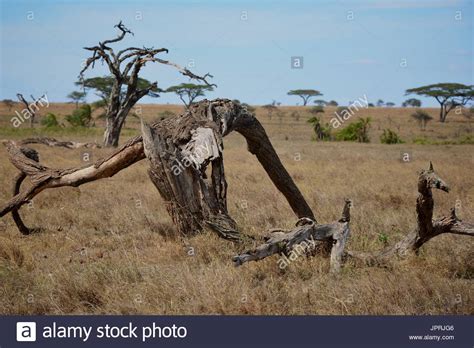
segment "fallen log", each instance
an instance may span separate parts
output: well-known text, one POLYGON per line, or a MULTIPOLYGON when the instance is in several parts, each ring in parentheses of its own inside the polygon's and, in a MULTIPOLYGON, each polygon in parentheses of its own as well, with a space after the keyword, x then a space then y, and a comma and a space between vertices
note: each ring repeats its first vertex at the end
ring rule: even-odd
POLYGON ((103 178, 111 177, 123 169, 144 158, 143 145, 141 141, 141 137, 135 137, 121 147, 106 158, 101 159, 90 165, 75 168, 65 169, 53 169, 45 166, 29 158, 23 153, 21 148, 13 141, 8 141, 4 143, 12 164, 29 178, 32 184, 29 188, 18 193, 0 208, 0 218, 15 209, 18 209, 32 199, 43 190, 67 186, 77 187, 85 183, 97 180, 103 178))
MULTIPOLYGON (((350 224, 350 210, 352 202, 346 199, 341 218, 337 221, 329 224, 318 224, 314 221, 309 219, 301 219, 296 223, 296 227, 290 231, 280 230, 273 230, 267 237, 265 242, 256 248, 233 257, 234 266, 239 266, 246 262, 261 260, 275 254, 284 255, 291 260, 301 254, 308 254, 313 252, 318 243, 324 242, 329 245, 330 255, 330 266, 331 272, 336 273, 340 270, 344 253, 344 248, 350 233, 349 222, 350 224)), ((278 265, 281 267, 287 263, 283 263, 278 265)))
POLYGON ((46 137, 36 137, 34 138, 30 138, 24 139, 20 141, 17 141, 17 145, 21 146, 33 144, 40 144, 52 147, 61 147, 69 149, 88 148, 96 149, 97 148, 102 148, 102 146, 96 143, 85 143, 69 141, 60 141, 54 138, 46 137))

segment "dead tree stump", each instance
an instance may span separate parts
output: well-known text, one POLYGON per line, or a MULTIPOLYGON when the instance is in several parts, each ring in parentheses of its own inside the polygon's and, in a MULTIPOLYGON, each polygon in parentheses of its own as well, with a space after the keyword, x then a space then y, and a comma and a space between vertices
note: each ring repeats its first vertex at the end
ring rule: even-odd
POLYGON ((448 193, 450 189, 443 179, 435 172, 431 161, 429 169, 420 171, 418 182, 418 195, 416 204, 417 222, 417 226, 411 231, 401 240, 392 246, 390 246, 377 253, 370 253, 351 251, 346 251, 346 256, 351 257, 357 260, 361 260, 368 265, 383 265, 395 257, 400 258, 404 258, 413 253, 417 254, 422 246, 431 239, 441 234, 447 233, 470 236, 474 236, 474 224, 460 220, 456 215, 455 208, 452 208, 450 215, 433 221, 434 203, 432 189, 438 189, 448 193))

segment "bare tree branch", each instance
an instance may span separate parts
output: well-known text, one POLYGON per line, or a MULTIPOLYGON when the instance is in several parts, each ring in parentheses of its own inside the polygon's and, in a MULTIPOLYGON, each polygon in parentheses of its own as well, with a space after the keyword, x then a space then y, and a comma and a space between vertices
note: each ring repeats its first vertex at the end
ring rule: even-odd
POLYGON ((34 121, 36 114, 36 110, 33 110, 31 107, 32 104, 35 105, 46 96, 45 95, 44 93, 40 98, 36 99, 31 95, 31 97, 33 101, 30 103, 26 100, 22 94, 18 93, 17 92, 17 97, 21 103, 22 102, 24 104, 27 110, 30 114, 30 127, 33 127, 34 121))
POLYGON ((79 74, 79 80, 84 82, 84 74, 88 69, 93 68, 97 61, 101 61, 105 62, 114 78, 114 82, 108 97, 108 106, 106 112, 106 116, 107 124, 104 136, 104 146, 117 146, 121 129, 125 119, 133 106, 143 97, 147 95, 158 96, 156 91, 158 85, 155 81, 145 88, 138 89, 139 76, 141 69, 145 66, 147 62, 156 62, 177 68, 180 73, 192 79, 202 81, 207 85, 212 85, 206 80, 211 77, 209 73, 201 77, 193 73, 189 70, 167 60, 161 59, 155 56, 161 53, 168 53, 168 49, 164 48, 130 47, 121 50, 116 54, 114 50, 108 45, 122 41, 127 34, 134 35, 121 21, 115 26, 120 31, 116 38, 106 40, 95 46, 83 48, 92 52, 92 56, 87 59, 79 74), (123 86, 127 88, 125 98, 123 95, 123 86))

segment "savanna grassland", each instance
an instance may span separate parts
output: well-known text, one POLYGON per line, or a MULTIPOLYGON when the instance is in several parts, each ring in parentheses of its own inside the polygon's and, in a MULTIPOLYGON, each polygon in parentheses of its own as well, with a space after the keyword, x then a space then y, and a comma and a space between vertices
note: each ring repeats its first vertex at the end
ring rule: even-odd
MULTIPOLYGON (((0 310, 1 314, 88 313, 131 314, 452 314, 473 314, 474 241, 468 237, 448 235, 438 237, 426 244, 418 256, 395 262, 384 269, 347 263, 338 277, 329 275, 329 261, 321 257, 301 257, 283 270, 279 270, 276 256, 234 268, 231 257, 252 245, 236 245, 208 233, 185 239, 177 237, 162 200, 147 176, 147 163, 142 161, 112 177, 74 188, 62 188, 43 192, 20 210, 29 227, 43 227, 42 232, 27 236, 20 235, 9 215, 0 220, 0 310)), ((456 203, 461 219, 474 221, 474 144, 454 145, 457 141, 473 135, 469 121, 460 115, 450 114, 446 125, 437 122, 437 109, 426 109, 434 118, 423 132, 410 116, 414 109, 392 108, 371 108, 362 110, 355 116, 372 117, 369 144, 312 141, 313 132, 306 120, 311 116, 300 107, 281 107, 286 115, 270 117, 259 107, 257 113, 283 162, 311 206, 320 222, 329 222, 339 218, 346 197, 354 201, 351 220, 352 232, 347 249, 372 252, 395 242, 416 225, 415 204, 417 193, 417 173, 432 161, 437 172, 451 187, 451 193, 435 192, 435 216, 446 215, 456 203), (406 143, 393 145, 380 144, 379 137, 384 128, 392 128, 406 143), (298 120, 289 115, 296 110, 301 114, 298 120), (407 152, 411 160, 405 162, 400 159, 407 152)), ((245 233, 261 237, 268 228, 293 226, 296 219, 284 198, 273 185, 254 157, 247 152, 244 139, 239 134, 230 134, 225 140, 225 160, 230 214, 245 233)), ((86 129, 62 128, 45 130, 38 123, 33 131, 25 124, 13 131, 9 121, 14 111, 0 104, 0 139, 20 139, 44 134, 58 139, 101 142, 103 120, 97 119, 94 127, 86 129)), ((83 165, 83 151, 91 152, 93 161, 109 153, 109 149, 71 150, 35 145, 45 166, 62 168, 83 165)), ((17 171, 9 162, 4 148, 0 146, 0 203, 11 197, 11 182, 17 171)), ((142 105, 141 116, 149 122, 165 110, 179 112, 182 107, 170 105, 142 105)), ((139 133, 139 118, 129 117, 120 141, 139 133)), ((75 107, 70 104, 53 104, 46 110, 62 117, 75 107)), ((328 121, 334 109, 328 108, 322 119, 328 121)))

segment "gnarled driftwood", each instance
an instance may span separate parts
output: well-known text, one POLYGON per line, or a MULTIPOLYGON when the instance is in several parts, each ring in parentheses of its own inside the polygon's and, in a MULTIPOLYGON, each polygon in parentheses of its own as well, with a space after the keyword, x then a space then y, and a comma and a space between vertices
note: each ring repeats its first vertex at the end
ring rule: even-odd
POLYGON ((347 251, 346 256, 361 260, 370 265, 382 265, 394 257, 404 258, 411 253, 418 253, 419 249, 427 242, 433 238, 441 234, 448 233, 461 235, 474 236, 474 224, 460 220, 456 215, 455 208, 452 208, 450 215, 433 221, 433 216, 434 202, 432 192, 433 188, 441 190, 445 192, 449 192, 449 187, 439 176, 434 170, 432 163, 430 162, 429 169, 420 171, 418 182, 418 194, 416 206, 417 218, 417 227, 410 232, 399 242, 376 253, 368 253, 352 251, 347 251))
POLYGON ((36 137, 34 138, 29 138, 21 140, 16 142, 19 146, 34 144, 40 144, 52 147, 63 147, 68 149, 89 148, 95 149, 97 148, 101 148, 102 146, 96 143, 85 143, 69 141, 61 141, 54 138, 46 137, 36 137))
POLYGON ((341 218, 337 221, 329 224, 318 224, 313 220, 305 218, 301 219, 296 223, 296 227, 290 231, 278 230, 271 231, 267 237, 265 243, 252 250, 247 251, 233 257, 234 265, 239 266, 246 262, 261 260, 269 256, 276 254, 283 254, 292 260, 292 256, 297 256, 300 252, 307 253, 313 252, 315 247, 322 242, 330 245, 330 257, 331 271, 336 274, 341 267, 345 244, 350 234, 350 230, 349 226, 351 201, 346 199, 341 218))

